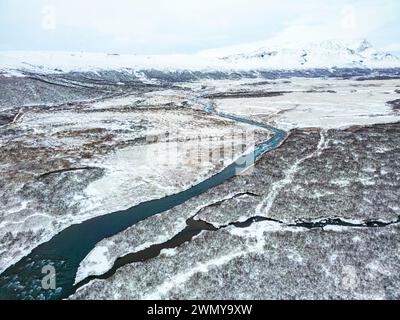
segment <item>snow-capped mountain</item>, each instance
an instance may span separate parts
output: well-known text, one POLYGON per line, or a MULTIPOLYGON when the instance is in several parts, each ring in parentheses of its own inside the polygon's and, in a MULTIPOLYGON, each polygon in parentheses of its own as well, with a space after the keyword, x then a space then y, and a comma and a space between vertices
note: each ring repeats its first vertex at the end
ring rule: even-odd
POLYGON ((235 64, 242 64, 246 61, 265 67, 263 68, 280 69, 328 68, 337 67, 364 68, 387 68, 400 66, 400 59, 390 53, 379 51, 372 46, 365 38, 357 41, 349 41, 327 40, 320 42, 301 43, 297 42, 292 42, 280 43, 275 40, 219 49, 215 49, 202 52, 202 55, 210 57, 216 57, 235 64))
POLYGON ((143 70, 178 71, 184 70, 205 72, 214 71, 227 71, 284 70, 326 69, 337 68, 400 68, 400 59, 392 54, 375 49, 367 40, 349 41, 327 40, 320 42, 301 43, 291 42, 280 42, 277 38, 267 41, 204 51, 190 55, 155 55, 151 56, 87 53, 45 52, 0 52, 0 72, 8 74, 19 74, 24 71, 47 73, 55 73, 75 71, 128 70, 135 72, 143 70))

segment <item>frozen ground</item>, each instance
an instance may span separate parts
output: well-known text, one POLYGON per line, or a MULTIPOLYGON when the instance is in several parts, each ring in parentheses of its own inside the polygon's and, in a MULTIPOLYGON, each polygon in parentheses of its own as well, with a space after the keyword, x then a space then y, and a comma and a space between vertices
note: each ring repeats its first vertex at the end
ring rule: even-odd
MULTIPOLYGON (((396 223, 400 214, 398 199, 399 178, 396 158, 399 151, 396 133, 399 129, 397 124, 377 125, 370 127, 363 127, 366 123, 395 122, 399 120, 399 114, 385 102, 396 97, 397 81, 362 81, 291 79, 265 83, 258 81, 210 81, 185 85, 211 99, 220 112, 232 113, 281 126, 288 121, 281 120, 285 110, 293 108, 289 104, 304 105, 303 111, 292 117, 294 122, 286 126, 290 129, 297 127, 306 129, 293 129, 290 137, 281 148, 269 154, 258 164, 250 177, 238 177, 185 204, 156 217, 151 217, 120 234, 102 241, 82 263, 77 276, 77 283, 90 275, 100 275, 110 269, 118 258, 131 253, 139 253, 155 245, 165 243, 187 227, 185 220, 192 219, 205 221, 218 228, 234 223, 247 221, 253 217, 266 217, 287 225, 294 224, 313 226, 332 224, 331 231, 341 242, 341 230, 350 226, 378 223, 387 224, 396 223), (252 105, 256 99, 260 109, 254 112, 252 105), (277 96, 267 96, 272 92, 282 92, 277 96), (226 95, 243 96, 240 98, 231 98, 226 95), (244 97, 250 95, 257 95, 265 97, 244 97), (355 124, 360 126, 343 129, 355 124), (292 97, 289 92, 297 92, 292 97)), ((117 285, 120 273, 124 278, 123 268, 113 278, 94 285, 111 287, 105 296, 112 297, 112 288, 117 285)), ((132 290, 119 297, 139 297, 141 293, 132 290)), ((187 293, 192 289, 201 297, 205 297, 192 286, 187 293)), ((218 295, 217 289, 215 298, 224 298, 223 294, 218 295)), ((161 273, 164 260, 159 264, 161 273)), ((93 288, 89 283, 87 291, 93 288)), ((288 273, 291 267, 287 266, 288 273)))
MULTIPOLYGON (((186 189, 192 185, 213 175, 239 157, 243 151, 254 147, 255 140, 243 140, 243 136, 260 140, 266 139, 270 133, 265 130, 255 130, 251 126, 238 124, 229 120, 217 118, 184 106, 186 99, 185 92, 169 90, 162 91, 156 90, 150 95, 139 91, 135 94, 97 99, 93 102, 79 102, 55 106, 29 105, 15 111, 0 128, 0 169, 2 178, 0 184, 1 203, 0 220, 1 237, 0 260, 0 271, 4 270, 38 245, 68 226, 96 216, 128 208, 147 200, 163 197, 186 189)), ((5 104, 2 110, 9 111, 5 104)))
POLYGON ((0 76, 3 85, 0 91, 0 227, 1 231, 0 272, 38 245, 68 226, 96 216, 125 209, 141 202, 179 192, 215 174, 258 142, 272 137, 270 132, 202 112, 204 105, 213 105, 217 112, 237 115, 290 130, 290 136, 280 148, 267 154, 245 175, 238 176, 172 209, 142 221, 122 232, 100 242, 82 262, 75 282, 86 282, 71 299, 128 298, 245 298, 399 298, 398 255, 399 195, 399 115, 398 106, 400 83, 391 76, 336 78, 280 78, 274 73, 271 78, 232 79, 222 72, 200 81, 187 82, 184 77, 172 83, 172 75, 153 70, 142 74, 133 70, 76 72, 64 73, 54 70, 49 74, 30 74, 23 70, 24 77, 0 76))
POLYGON ((379 230, 344 228, 340 231, 318 229, 310 231, 300 227, 281 227, 272 222, 260 222, 245 230, 232 227, 217 232, 205 231, 189 243, 184 244, 174 251, 165 251, 156 259, 128 265, 107 281, 97 281, 77 292, 73 299, 231 299, 395 299, 399 298, 398 288, 399 280, 398 248, 399 234, 398 225, 379 230))
POLYGON ((241 115, 268 122, 280 128, 289 130, 294 128, 318 127, 327 129, 332 128, 343 128, 353 125, 365 125, 377 123, 387 123, 397 121, 398 114, 387 102, 398 98, 399 80, 393 80, 380 81, 376 80, 359 81, 353 80, 325 79, 313 79, 293 78, 287 81, 263 82, 228 82, 210 81, 204 91, 207 96, 207 90, 213 91, 210 97, 214 99, 217 110, 222 112, 241 115), (232 97, 232 92, 237 93, 232 97))
POLYGON ((96 250, 87 259, 78 275, 103 271, 111 266, 116 257, 131 252, 124 260, 129 263, 121 267, 109 279, 93 281, 83 287, 71 298, 78 299, 241 299, 339 299, 399 299, 399 223, 400 209, 398 205, 400 172, 396 159, 400 152, 398 135, 400 128, 397 123, 341 130, 295 129, 285 144, 258 162, 252 175, 237 177, 161 215, 152 217, 116 236, 101 242, 96 250), (190 241, 168 243, 185 225, 185 218, 188 225, 192 218, 212 224, 190 241), (155 257, 151 244, 165 242, 164 249, 155 257))

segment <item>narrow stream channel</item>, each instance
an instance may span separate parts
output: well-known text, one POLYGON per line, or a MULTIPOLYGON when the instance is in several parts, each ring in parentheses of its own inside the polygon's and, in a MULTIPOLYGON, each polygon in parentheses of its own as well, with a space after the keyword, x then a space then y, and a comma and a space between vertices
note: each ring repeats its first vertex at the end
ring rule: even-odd
POLYGON ((244 155, 219 173, 196 185, 182 192, 159 199, 145 202, 128 209, 93 218, 82 223, 70 226, 55 236, 51 240, 36 247, 31 253, 9 268, 0 275, 0 299, 4 300, 9 299, 61 299, 66 298, 75 292, 74 281, 80 263, 89 253, 99 241, 123 231, 138 222, 151 216, 168 210, 220 184, 245 170, 255 162, 262 155, 280 146, 287 136, 286 132, 265 124, 231 115, 215 112, 211 104, 204 105, 204 111, 222 117, 263 128, 274 132, 274 137, 256 146, 254 153, 244 155), (56 289, 43 289, 42 284, 43 277, 42 268, 49 265, 53 266, 56 271, 56 289))

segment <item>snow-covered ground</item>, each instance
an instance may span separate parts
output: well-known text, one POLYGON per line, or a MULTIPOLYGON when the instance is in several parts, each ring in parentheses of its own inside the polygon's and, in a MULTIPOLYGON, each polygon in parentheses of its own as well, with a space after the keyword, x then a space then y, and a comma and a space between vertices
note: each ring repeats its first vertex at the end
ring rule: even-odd
POLYGON ((250 144, 246 148, 253 148, 256 140, 243 141, 242 134, 255 139, 266 139, 271 133, 265 130, 254 131, 254 127, 219 118, 181 106, 185 95, 167 90, 167 92, 107 99, 71 108, 48 111, 45 107, 32 107, 15 123, 4 126, 0 139, 2 151, 0 167, 2 177, 1 192, 2 211, 0 215, 0 228, 3 235, 0 251, 1 259, 0 270, 4 270, 41 243, 72 224, 81 222, 95 216, 126 209, 144 201, 159 198, 179 192, 213 175, 234 161, 242 154, 244 141, 250 144))
MULTIPOLYGON (((255 168, 259 179, 237 178, 158 216, 151 217, 114 236, 100 242, 81 264, 76 280, 80 281, 91 275, 99 275, 110 269, 117 258, 165 242, 184 229, 189 218, 204 220, 216 228, 235 222, 242 222, 257 214, 271 216, 288 224, 296 222, 300 211, 304 216, 319 222, 321 211, 329 218, 342 209, 342 221, 363 222, 365 217, 392 221, 397 213, 395 167, 389 160, 397 153, 389 136, 396 127, 370 127, 355 150, 347 149, 352 138, 352 130, 346 131, 346 140, 341 135, 346 127, 399 122, 400 113, 386 102, 399 99, 399 80, 329 79, 288 78, 268 81, 264 79, 212 80, 185 83, 183 79, 163 90, 161 84, 155 89, 141 70, 242 71, 324 68, 400 68, 399 58, 374 49, 366 40, 349 43, 331 41, 295 44, 270 41, 179 56, 147 56, 49 52, 0 52, 0 71, 10 80, 27 72, 51 74, 38 79, 17 78, 38 83, 49 89, 44 100, 68 86, 71 92, 85 86, 85 74, 66 75, 79 80, 77 88, 71 79, 58 83, 67 71, 96 72, 98 77, 82 96, 94 91, 96 80, 113 81, 114 71, 124 71, 149 84, 142 93, 134 93, 136 81, 129 92, 124 92, 124 82, 113 83, 122 90, 110 91, 114 97, 101 96, 94 102, 83 100, 67 103, 71 93, 66 91, 64 105, 50 104, 27 103, 20 109, 9 105, 10 99, 1 101, 1 111, 8 111, 6 119, 14 118, 0 127, 1 164, 0 173, 4 179, 0 182, 2 207, 0 227, 3 235, 0 250, 0 272, 69 225, 100 215, 125 209, 141 202, 177 193, 215 174, 244 152, 240 133, 253 132, 253 142, 270 137, 270 133, 202 112, 201 102, 213 104, 218 112, 237 115, 269 124, 298 134, 304 141, 292 139, 274 153, 276 160, 272 165, 266 162, 255 168), (318 174, 340 162, 343 155, 342 167, 349 166, 344 177, 339 170, 327 173, 326 184, 310 195, 308 185, 320 180, 318 174), (379 172, 365 164, 362 171, 346 158, 358 161, 364 147, 368 147, 367 163, 373 155, 381 161, 379 172), (368 144, 368 134, 381 138, 372 146, 368 144), (365 199, 356 199, 359 189, 366 193, 365 199), (323 162, 328 161, 318 172, 310 170, 323 162), (382 190, 385 200, 383 204, 376 190, 382 190), (279 197, 285 190, 290 195, 285 198, 279 197), (375 205, 366 200, 375 198, 375 205), (296 202, 297 207, 285 206, 296 202), (338 204, 332 211, 331 203, 338 204), (306 178, 300 175, 308 171, 306 178), (324 153, 330 143, 331 149, 324 153)), ((182 249, 182 261, 190 261, 171 274, 172 286, 167 283, 160 261, 168 260, 172 271, 176 267, 175 250, 165 251, 152 262, 126 267, 113 279, 90 283, 78 293, 88 296, 92 286, 105 289, 98 294, 113 297, 121 282, 120 277, 129 277, 135 268, 146 275, 147 264, 158 278, 155 286, 137 297, 169 297, 174 290, 184 296, 191 296, 183 287, 200 274, 207 274, 225 265, 231 268, 230 262, 245 257, 246 264, 251 263, 262 248, 247 242, 258 235, 263 245, 269 242, 263 238, 265 234, 307 232, 303 227, 287 228, 281 224, 266 222, 240 233, 231 225, 227 234, 214 233, 217 242, 205 243, 206 233, 202 232, 192 250, 198 250, 204 244, 207 255, 198 263, 196 251, 192 254, 182 249), (225 252, 218 252, 218 245, 232 237, 236 239, 231 243, 223 243, 225 252), (240 247, 235 248, 235 241, 240 241, 240 247)), ((126 292, 116 292, 116 297, 131 297, 139 294, 134 281, 128 283, 126 292)), ((348 241, 337 234, 344 229, 330 227, 334 234, 329 241, 348 241)), ((374 239, 374 235, 369 231, 358 236, 374 239)), ((325 236, 322 232, 314 238, 322 242, 325 236)), ((28 89, 36 95, 44 97, 43 92, 28 89)), ((308 241, 307 236, 298 240, 300 245, 308 241)), ((139 281, 148 279, 138 273, 139 281)), ((318 256, 318 252, 310 256, 310 261, 318 256)), ((327 257, 331 251, 324 247, 327 257)))
POLYGON ((374 298, 398 299, 399 267, 398 249, 399 209, 396 204, 399 192, 398 165, 394 160, 398 154, 398 123, 340 130, 299 129, 295 131, 282 146, 257 163, 254 176, 237 177, 160 215, 151 217, 117 235, 102 241, 83 263, 78 275, 81 280, 84 275, 101 273, 109 269, 119 254, 136 253, 155 243, 166 242, 183 229, 185 219, 195 216, 221 228, 202 232, 190 240, 163 251, 155 257, 126 264, 108 278, 94 280, 79 289, 71 298, 76 299, 313 299, 347 298, 352 299, 374 298), (261 215, 274 221, 255 222, 248 227, 232 225, 242 214, 261 215), (237 201, 245 191, 252 191, 252 201, 245 201, 244 207, 237 201), (364 186, 359 180, 364 177, 375 182, 364 186), (339 176, 346 183, 342 186, 335 185, 339 176), (383 144, 387 150, 383 153, 376 152, 383 144), (311 229, 302 222, 316 223, 311 229), (379 227, 378 222, 387 223, 379 227))
MULTIPOLYGON (((270 124, 282 129, 291 130, 297 128, 316 128, 324 130, 346 128, 353 125, 369 125, 379 123, 391 123, 400 121, 400 115, 391 108, 386 102, 394 99, 399 95, 395 91, 400 82, 393 80, 379 81, 375 80, 365 81, 291 78, 290 80, 277 80, 273 82, 246 79, 237 81, 225 80, 217 81, 213 80, 182 84, 183 87, 189 88, 204 96, 215 94, 235 93, 240 94, 251 92, 283 92, 280 96, 249 98, 218 98, 213 100, 217 111, 230 114, 236 114, 245 118, 250 118, 270 124)), ((173 221, 165 222, 171 227, 163 227, 158 222, 162 218, 152 218, 132 227, 125 232, 104 240, 82 261, 77 277, 77 283, 90 275, 99 275, 109 270, 117 258, 131 252, 136 252, 155 244, 164 242, 183 229, 185 225, 184 220, 180 218, 173 221), (146 230, 163 230, 155 237, 146 233, 146 230), (148 235, 141 235, 138 241, 139 231, 148 235)), ((234 216, 237 221, 243 221, 256 214, 256 204, 261 200, 245 194, 225 202, 219 209, 214 206, 208 207, 198 213, 197 218, 202 219, 206 218, 217 227, 230 222, 234 216), (240 211, 235 215, 236 210, 240 211)), ((299 163, 288 169, 288 176, 272 188, 268 194, 259 204, 261 215, 265 215, 265 208, 274 201, 279 192, 292 182, 292 175, 297 173, 299 165, 310 157, 314 156, 314 152, 309 152, 299 163), (279 183, 284 184, 278 188, 279 183)), ((186 212, 185 219, 199 211, 199 206, 186 212)), ((321 140, 318 146, 322 149, 325 142, 321 140)), ((166 215, 177 214, 169 211, 166 215)), ((209 198, 209 203, 214 202, 209 198)), ((229 199, 229 195, 224 196, 229 199)))
POLYGON ((252 85, 236 85, 231 80, 230 85, 226 82, 213 81, 208 84, 216 92, 228 92, 238 90, 262 90, 266 92, 283 92, 282 94, 270 97, 240 98, 227 98, 214 100, 218 111, 261 119, 280 128, 289 130, 294 128, 317 127, 326 129, 333 128, 344 128, 353 125, 365 125, 377 123, 387 123, 399 121, 399 114, 392 109, 386 102, 396 99, 399 95, 394 91, 398 88, 399 80, 376 81, 372 80, 366 81, 342 80, 336 79, 335 80, 292 78, 289 83, 279 82, 258 86, 251 89, 252 85))

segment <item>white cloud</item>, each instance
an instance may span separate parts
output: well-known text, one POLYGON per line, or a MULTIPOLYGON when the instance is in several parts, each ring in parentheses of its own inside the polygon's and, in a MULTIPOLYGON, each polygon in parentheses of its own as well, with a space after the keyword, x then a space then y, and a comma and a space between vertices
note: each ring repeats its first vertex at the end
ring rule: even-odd
POLYGON ((384 50, 389 52, 400 53, 400 42, 396 42, 398 43, 392 43, 388 45, 383 47, 383 51, 384 50))
POLYGON ((287 23, 285 28, 278 32, 272 37, 271 41, 284 42, 288 42, 292 41, 301 42, 318 41, 326 39, 356 39, 365 38, 375 40, 376 35, 380 36, 380 30, 390 19, 394 19, 393 10, 394 8, 390 5, 385 5, 385 1, 373 2, 368 5, 363 5, 359 3, 349 5, 337 6, 337 3, 324 6, 319 9, 317 14, 308 12, 303 14, 299 18, 287 23))
MULTIPOLYGON (((400 0, 338 0, 331 2, 320 0, 203 0, 199 1, 181 0, 148 0, 144 1, 132 0, 32 0, 28 2, 21 0, 0 0, 0 20, 11 21, 20 29, 31 30, 34 23, 43 24, 44 15, 43 10, 50 7, 55 8, 55 22, 50 24, 48 18, 45 26, 56 26, 57 39, 62 43, 64 38, 68 45, 79 42, 79 34, 90 35, 92 41, 83 43, 89 48, 111 47, 119 50, 149 48, 154 49, 155 53, 175 50, 182 51, 204 49, 208 47, 222 46, 265 39, 275 35, 290 38, 314 38, 363 37, 381 39, 384 45, 395 41, 396 33, 395 29, 399 30, 400 13, 400 0), (106 38, 107 44, 101 44, 106 38)), ((26 42, 44 43, 48 48, 52 45, 44 34, 42 39, 26 39, 26 42)))
POLYGON ((341 28, 342 28, 349 31, 354 31, 357 27, 357 15, 355 7, 352 5, 348 5, 344 7, 343 8, 341 12, 341 28))

